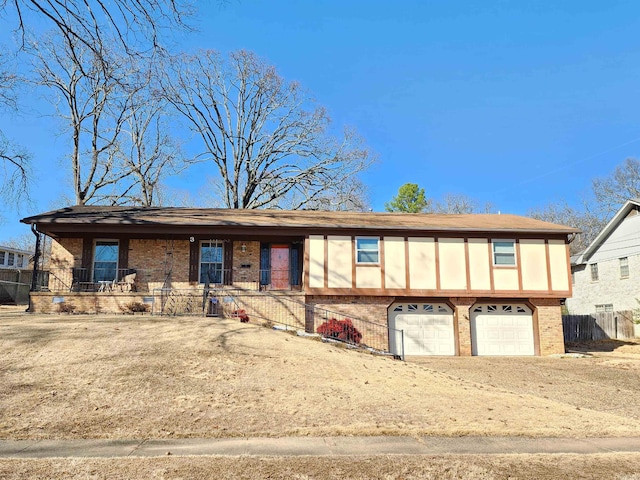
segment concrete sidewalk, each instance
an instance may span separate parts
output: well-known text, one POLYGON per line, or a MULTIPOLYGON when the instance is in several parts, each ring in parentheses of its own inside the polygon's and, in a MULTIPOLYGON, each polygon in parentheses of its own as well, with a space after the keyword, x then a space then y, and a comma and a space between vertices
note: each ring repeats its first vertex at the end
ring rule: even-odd
POLYGON ((283 438, 207 439, 117 440, 0 440, 0 458, 90 457, 147 457, 171 455, 282 456, 378 455, 383 454, 419 454, 423 455, 462 454, 566 453, 585 454, 620 452, 640 452, 640 437, 620 438, 589 438, 583 439, 557 438, 483 437, 287 437, 283 438))

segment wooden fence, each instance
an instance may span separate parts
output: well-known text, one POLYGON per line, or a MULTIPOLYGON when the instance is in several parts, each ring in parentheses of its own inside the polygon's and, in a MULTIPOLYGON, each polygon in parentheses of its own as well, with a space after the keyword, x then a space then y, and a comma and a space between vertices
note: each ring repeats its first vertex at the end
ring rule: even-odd
POLYGON ((586 315, 562 315, 565 342, 570 342, 609 339, 621 339, 634 338, 633 311, 620 311, 616 312, 597 313, 586 315))
POLYGON ((29 300, 29 293, 32 276, 32 272, 28 270, 0 269, 0 304, 27 304, 29 300))

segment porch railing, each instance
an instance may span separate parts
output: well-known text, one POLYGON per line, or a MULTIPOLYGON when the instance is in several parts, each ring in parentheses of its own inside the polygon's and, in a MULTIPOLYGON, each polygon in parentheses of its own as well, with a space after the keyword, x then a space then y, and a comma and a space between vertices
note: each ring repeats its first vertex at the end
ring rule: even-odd
MULTIPOLYGON (((185 267, 179 275, 174 271, 167 271, 163 269, 134 268, 118 269, 100 269, 78 268, 53 268, 46 271, 45 280, 37 282, 36 291, 69 292, 96 292, 123 291, 150 292, 158 288, 185 288, 191 285, 185 267)), ((247 290, 301 290, 302 271, 266 269, 261 270, 238 268, 236 269, 226 269, 210 270, 207 275, 200 275, 198 284, 204 287, 229 286, 237 286, 247 290)))

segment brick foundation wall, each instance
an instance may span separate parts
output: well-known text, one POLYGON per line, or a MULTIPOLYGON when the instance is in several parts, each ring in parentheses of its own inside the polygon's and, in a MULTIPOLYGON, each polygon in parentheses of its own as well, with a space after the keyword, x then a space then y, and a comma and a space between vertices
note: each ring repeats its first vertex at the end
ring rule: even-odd
POLYGON ((307 312, 306 327, 307 332, 317 332, 317 328, 328 319, 335 317, 339 320, 346 318, 352 319, 355 327, 362 335, 362 343, 377 349, 388 349, 388 314, 387 310, 396 297, 352 296, 317 296, 309 295, 305 298, 307 303, 315 308, 307 312), (372 322, 379 325, 374 325, 357 321, 361 320, 372 322))
POLYGON ((565 350, 560 299, 530 299, 531 304, 535 306, 537 315, 540 345, 540 355, 563 354, 565 350))
POLYGON ((53 302, 54 298, 59 299, 64 299, 64 303, 74 307, 74 313, 128 313, 127 305, 131 304, 132 302, 143 303, 145 295, 134 293, 114 293, 116 294, 73 292, 64 294, 48 292, 33 292, 30 294, 31 302, 30 313, 59 313, 58 304, 53 302))

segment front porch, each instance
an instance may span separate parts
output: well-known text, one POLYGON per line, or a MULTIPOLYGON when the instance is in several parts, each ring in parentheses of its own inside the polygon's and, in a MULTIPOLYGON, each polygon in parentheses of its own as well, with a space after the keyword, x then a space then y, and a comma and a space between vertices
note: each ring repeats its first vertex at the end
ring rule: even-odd
POLYGON ((303 239, 290 238, 280 239, 276 242, 251 239, 234 239, 208 240, 191 237, 187 239, 148 239, 126 238, 104 240, 92 238, 60 238, 53 242, 51 259, 45 280, 35 290, 61 294, 76 293, 107 294, 134 293, 147 295, 159 289, 201 289, 221 287, 232 287, 252 291, 303 291, 303 239))

